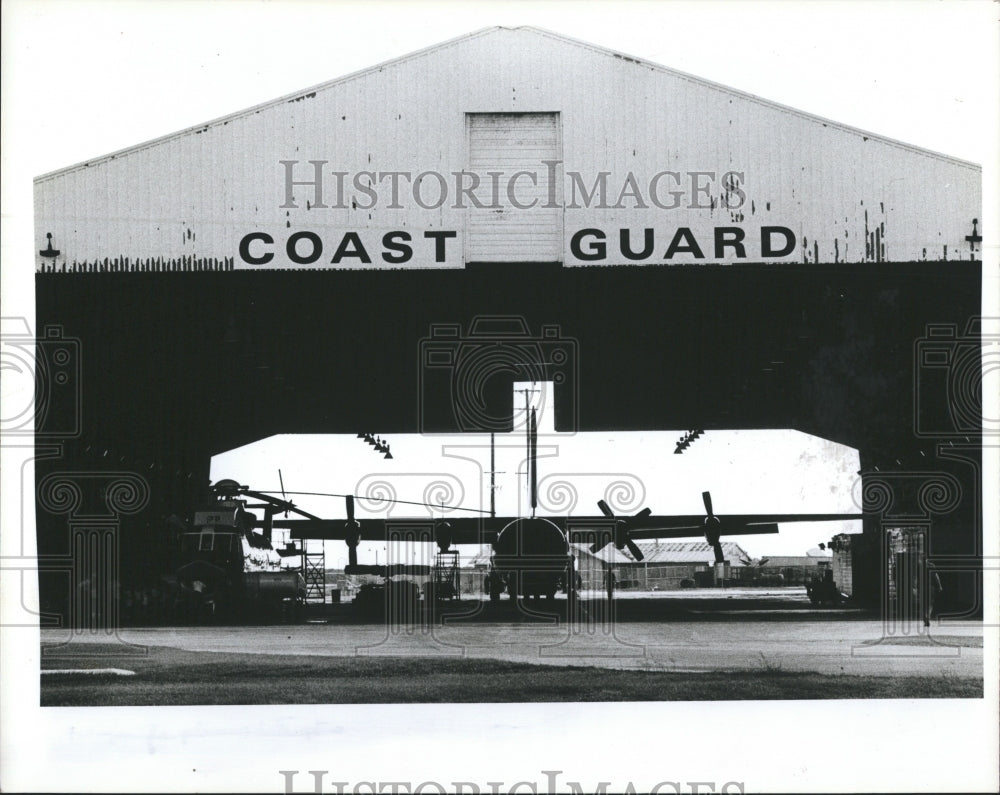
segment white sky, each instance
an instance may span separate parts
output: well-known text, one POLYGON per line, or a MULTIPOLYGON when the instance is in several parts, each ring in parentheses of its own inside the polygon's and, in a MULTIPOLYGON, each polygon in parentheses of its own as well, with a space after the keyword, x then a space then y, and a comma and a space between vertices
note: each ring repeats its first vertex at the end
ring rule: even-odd
MULTIPOLYGON (((816 114, 984 165, 984 253, 988 264, 996 259, 998 96, 997 4, 990 2, 669 2, 429 3, 119 2, 8 0, 2 5, 2 235, 0 245, 3 315, 32 315, 34 266, 31 180, 36 175, 238 110, 488 25, 532 24, 648 59, 816 114)), ((327 769, 354 783, 404 769, 409 780, 534 781, 544 783, 541 768, 568 771, 561 779, 649 784, 661 780, 746 781, 747 790, 988 790, 996 785, 997 704, 995 635, 987 635, 986 699, 958 702, 882 701, 787 703, 480 706, 349 707, 38 710, 37 633, 4 627, 2 682, 4 789, 90 790, 147 788, 210 791, 280 789, 279 769, 327 769), (775 733, 761 726, 837 726, 850 734, 850 753, 843 759, 812 731, 775 733), (594 753, 603 735, 617 738, 611 753, 594 753), (469 746, 457 727, 471 728, 484 742, 469 746), (429 737, 425 752, 411 753, 416 735, 429 737), (443 765, 439 747, 460 747, 443 765), (458 746, 443 743, 450 726, 458 746)), ((4 555, 33 522, 33 501, 17 479, 32 472, 21 450, 3 447, 4 555)), ((21 602, 16 581, 4 578, 4 613, 21 602)), ((995 270, 988 267, 986 314, 997 315, 995 270)), ((992 453, 985 461, 984 481, 994 484, 1000 476, 992 453)), ((985 527, 997 526, 995 493, 985 506, 985 527)), ((714 443, 709 435, 691 447, 691 459, 714 443)), ((987 615, 995 615, 995 591, 990 586, 987 615)), ((988 533, 987 555, 997 546, 988 533)))
POLYGON ((15 50, 7 58, 31 63, 31 74, 6 71, 3 86, 7 112, 30 114, 31 125, 21 125, 10 142, 27 154, 22 165, 34 176, 257 104, 492 24, 531 24, 644 58, 848 124, 976 162, 991 156, 993 140, 981 123, 988 94, 985 76, 995 68, 979 3, 868 4, 860 17, 854 3, 709 3, 711 14, 699 3, 616 3, 612 25, 605 3, 418 3, 258 2, 73 2, 15 3, 18 13, 4 31, 4 45, 15 50))

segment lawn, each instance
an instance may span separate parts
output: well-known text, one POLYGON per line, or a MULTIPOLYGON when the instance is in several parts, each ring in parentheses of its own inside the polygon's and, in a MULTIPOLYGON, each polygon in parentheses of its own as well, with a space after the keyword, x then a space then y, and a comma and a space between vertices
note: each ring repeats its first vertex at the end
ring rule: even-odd
POLYGON ((656 701, 894 698, 982 698, 982 678, 932 677, 833 676, 780 671, 689 673, 621 670, 578 666, 560 667, 478 659, 442 659, 383 657, 278 656, 185 651, 155 646, 145 655, 106 657, 98 659, 44 655, 42 669, 119 668, 136 672, 134 676, 91 674, 62 674, 41 676, 41 706, 228 705, 271 704, 471 702, 656 701))

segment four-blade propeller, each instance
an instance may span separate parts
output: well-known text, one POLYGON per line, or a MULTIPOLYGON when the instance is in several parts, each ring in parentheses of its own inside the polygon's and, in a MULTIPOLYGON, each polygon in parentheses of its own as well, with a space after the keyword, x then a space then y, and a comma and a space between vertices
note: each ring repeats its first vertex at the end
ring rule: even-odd
POLYGON ((251 497, 264 503, 267 508, 274 512, 293 512, 307 519, 321 521, 320 518, 298 507, 293 503, 285 499, 280 499, 272 495, 254 490, 231 479, 223 479, 210 486, 211 490, 221 499, 228 500, 240 497, 251 497))
MULTIPOLYGON (((780 522, 842 521, 862 518, 860 514, 732 514, 721 516, 715 515, 711 493, 705 490, 702 494, 705 514, 656 516, 647 507, 634 515, 618 517, 603 499, 596 502, 603 519, 580 518, 580 525, 573 526, 573 518, 565 519, 567 540, 572 540, 573 535, 588 534, 592 543, 589 550, 595 554, 612 542, 618 550, 627 549, 635 561, 643 561, 645 557, 635 540, 690 537, 701 533, 712 548, 716 562, 725 560, 720 536, 777 533, 780 522)), ((221 480, 210 487, 220 499, 255 497, 265 504, 247 506, 265 509, 265 519, 253 523, 264 528, 269 539, 271 527, 286 527, 292 530, 291 538, 343 539, 346 543, 352 563, 356 563, 357 549, 364 534, 381 537, 385 527, 377 520, 358 520, 355 516, 355 497, 351 495, 322 494, 345 498, 347 522, 324 520, 271 493, 253 490, 233 480, 221 480), (293 512, 303 519, 274 521, 274 514, 286 511, 293 512)), ((486 522, 481 518, 458 517, 447 521, 435 520, 431 538, 442 552, 449 551, 454 544, 481 543, 496 535, 499 525, 511 521, 492 517, 486 522)))
MULTIPOLYGON (((616 520, 612 539, 616 547, 620 550, 627 547, 634 558, 638 561, 642 561, 644 556, 641 550, 630 537, 629 525, 630 519, 641 519, 651 515, 651 509, 645 508, 629 519, 617 518, 609 506, 604 500, 600 500, 597 505, 606 518, 616 520)), ((607 545, 608 539, 595 541, 591 548, 591 552, 595 553, 607 545)))

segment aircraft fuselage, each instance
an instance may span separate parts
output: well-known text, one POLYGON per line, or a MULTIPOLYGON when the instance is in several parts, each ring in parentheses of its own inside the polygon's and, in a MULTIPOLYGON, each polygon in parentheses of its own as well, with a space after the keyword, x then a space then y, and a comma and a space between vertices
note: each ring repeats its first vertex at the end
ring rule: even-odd
POLYGON ((520 518, 512 521, 502 528, 493 545, 491 584, 491 598, 497 599, 504 587, 512 598, 545 596, 550 599, 562 585, 568 582, 567 573, 573 563, 567 534, 553 522, 543 518, 520 518))

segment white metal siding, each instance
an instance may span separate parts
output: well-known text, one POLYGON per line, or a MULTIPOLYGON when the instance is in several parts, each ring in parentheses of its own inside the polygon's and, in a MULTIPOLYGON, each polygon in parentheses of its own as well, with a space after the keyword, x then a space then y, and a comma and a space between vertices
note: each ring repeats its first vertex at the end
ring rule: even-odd
POLYGON ((562 208, 556 205, 562 192, 558 191, 561 169, 557 170, 555 179, 550 179, 550 168, 545 164, 561 161, 558 113, 491 114, 468 114, 469 144, 469 171, 484 180, 474 194, 484 207, 469 207, 466 230, 466 262, 549 262, 562 260, 562 208), (490 172, 501 173, 495 194, 490 172), (512 181, 513 177, 521 171, 530 173, 512 181), (514 196, 508 196, 508 187, 514 196))
MULTIPOLYGON (((47 231, 61 257, 36 263, 57 270, 122 261, 160 267, 232 266, 242 236, 263 230, 275 237, 273 268, 299 268, 284 256, 283 239, 297 230, 312 230, 326 241, 325 257, 311 267, 330 268, 330 249, 346 231, 356 230, 376 248, 387 231, 408 229, 414 240, 414 257, 404 265, 390 266, 373 255, 372 264, 346 263, 336 267, 462 267, 468 211, 451 206, 390 208, 384 200, 374 207, 307 208, 308 188, 296 189, 300 208, 284 210, 280 160, 299 159, 304 174, 310 159, 327 160, 329 171, 434 170, 446 176, 469 168, 467 113, 559 113, 559 137, 565 174, 577 171, 590 183, 599 172, 609 172, 609 204, 614 204, 626 174, 634 172, 644 190, 652 176, 662 171, 743 171, 746 202, 736 211, 721 208, 721 185, 712 186, 712 209, 660 209, 572 207, 566 179, 561 261, 575 266, 568 244, 575 231, 588 228, 607 230, 608 265, 625 261, 616 253, 618 229, 629 228, 637 245, 646 227, 657 231, 656 256, 644 265, 659 262, 673 230, 684 225, 709 242, 713 226, 743 226, 750 241, 759 225, 782 225, 795 230, 797 251, 781 261, 822 263, 970 259, 971 219, 981 217, 981 170, 974 165, 858 131, 657 66, 532 29, 497 29, 484 31, 200 126, 36 179, 35 248, 45 249, 47 231), (438 263, 422 236, 426 230, 454 230, 446 263, 438 263)), ((730 250, 721 261, 735 262, 730 250)))

